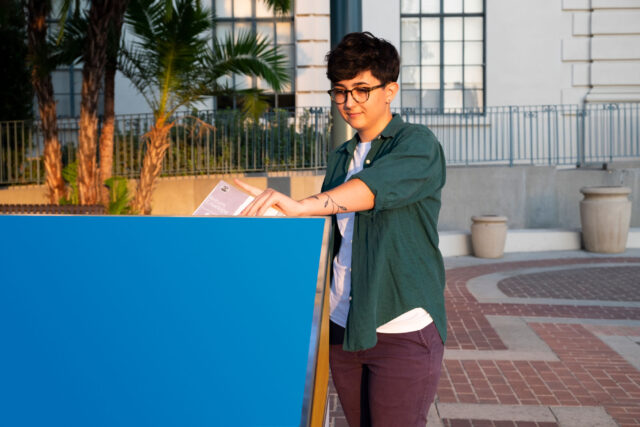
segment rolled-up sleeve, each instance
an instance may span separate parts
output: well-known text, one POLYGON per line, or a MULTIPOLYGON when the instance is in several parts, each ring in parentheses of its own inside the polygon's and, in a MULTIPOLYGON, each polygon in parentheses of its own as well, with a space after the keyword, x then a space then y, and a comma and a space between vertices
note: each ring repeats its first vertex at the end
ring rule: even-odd
POLYGON ((445 162, 442 148, 433 133, 423 128, 415 128, 398 136, 397 140, 391 142, 395 144, 388 152, 375 159, 370 166, 353 175, 350 179, 359 179, 367 185, 375 197, 374 211, 403 207, 433 195, 443 187, 445 182, 445 162))

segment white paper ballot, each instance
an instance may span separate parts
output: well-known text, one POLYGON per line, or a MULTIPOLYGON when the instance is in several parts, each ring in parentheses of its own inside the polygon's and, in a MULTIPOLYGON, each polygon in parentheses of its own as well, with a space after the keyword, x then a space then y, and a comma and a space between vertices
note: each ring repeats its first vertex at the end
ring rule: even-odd
MULTIPOLYGON (((193 215, 204 216, 237 216, 254 198, 232 186, 223 180, 220 180, 219 182, 194 212, 193 215)), ((282 213, 273 208, 269 208, 264 216, 284 216, 282 213)))

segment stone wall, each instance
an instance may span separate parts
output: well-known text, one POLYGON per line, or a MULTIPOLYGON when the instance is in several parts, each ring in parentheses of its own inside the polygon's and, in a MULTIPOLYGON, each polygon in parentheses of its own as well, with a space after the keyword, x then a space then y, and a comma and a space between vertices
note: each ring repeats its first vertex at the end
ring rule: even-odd
POLYGON ((468 229, 470 225, 470 216, 481 214, 498 214, 508 216, 510 228, 556 228, 571 229, 580 228, 579 202, 583 199, 579 188, 586 186, 623 185, 632 187, 631 198, 633 202, 632 227, 640 227, 640 168, 625 168, 604 170, 592 169, 563 169, 533 166, 531 167, 464 167, 448 169, 448 181, 443 192, 443 204, 439 223, 442 230, 468 229))

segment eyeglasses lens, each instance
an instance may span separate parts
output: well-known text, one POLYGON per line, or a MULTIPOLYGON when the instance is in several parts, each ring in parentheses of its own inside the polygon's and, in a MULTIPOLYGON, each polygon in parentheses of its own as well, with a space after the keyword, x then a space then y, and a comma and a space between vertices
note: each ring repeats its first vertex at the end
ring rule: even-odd
POLYGON ((352 94, 356 102, 361 103, 367 101, 369 91, 365 89, 359 89, 355 88, 357 89, 353 89, 352 94))
POLYGON ((347 94, 344 90, 338 90, 334 89, 332 92, 334 101, 339 104, 346 102, 346 98, 347 94))

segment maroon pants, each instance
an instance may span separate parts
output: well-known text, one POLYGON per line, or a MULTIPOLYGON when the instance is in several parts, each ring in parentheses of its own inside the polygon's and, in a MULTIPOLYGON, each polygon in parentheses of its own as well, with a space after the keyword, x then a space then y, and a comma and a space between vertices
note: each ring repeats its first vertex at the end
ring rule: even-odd
POLYGON ((364 351, 348 352, 343 350, 341 344, 345 329, 331 322, 330 335, 330 364, 333 381, 350 427, 400 427, 425 426, 427 421, 427 412, 434 399, 441 370, 444 347, 440 336, 433 322, 420 331, 396 334, 377 334, 377 345, 364 351))

